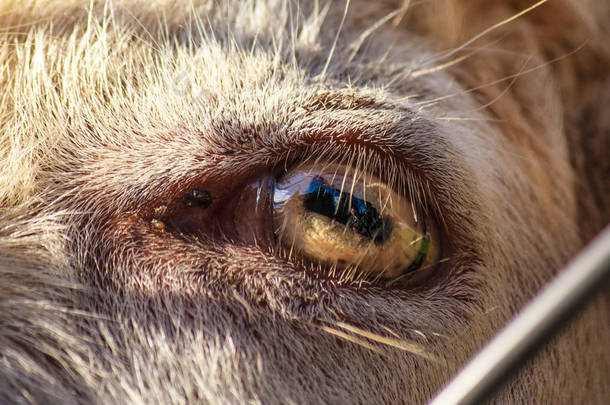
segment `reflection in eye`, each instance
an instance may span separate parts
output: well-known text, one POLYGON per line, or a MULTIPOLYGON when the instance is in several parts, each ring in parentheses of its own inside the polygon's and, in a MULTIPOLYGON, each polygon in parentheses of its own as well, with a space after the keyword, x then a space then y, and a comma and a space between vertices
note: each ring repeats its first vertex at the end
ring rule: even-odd
POLYGON ((283 177, 275 184, 274 197, 274 230, 282 247, 292 254, 298 252, 313 260, 341 269, 350 277, 365 276, 375 278, 391 279, 430 267, 437 260, 438 246, 422 217, 418 216, 413 204, 375 177, 360 173, 351 177, 347 172, 348 168, 344 166, 320 169, 311 166, 294 170, 283 177))

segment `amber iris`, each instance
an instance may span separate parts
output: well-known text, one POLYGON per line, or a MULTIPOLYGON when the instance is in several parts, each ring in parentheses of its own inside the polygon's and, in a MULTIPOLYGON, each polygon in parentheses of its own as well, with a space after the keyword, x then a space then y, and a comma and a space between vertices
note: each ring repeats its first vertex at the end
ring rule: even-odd
POLYGON ((385 279, 391 279, 431 267, 437 259, 438 247, 430 228, 414 204, 375 177, 364 173, 351 173, 348 166, 327 166, 318 170, 314 165, 296 169, 288 173, 275 183, 273 215, 275 234, 281 246, 289 255, 301 254, 313 261, 327 264, 355 277, 361 276, 385 279))

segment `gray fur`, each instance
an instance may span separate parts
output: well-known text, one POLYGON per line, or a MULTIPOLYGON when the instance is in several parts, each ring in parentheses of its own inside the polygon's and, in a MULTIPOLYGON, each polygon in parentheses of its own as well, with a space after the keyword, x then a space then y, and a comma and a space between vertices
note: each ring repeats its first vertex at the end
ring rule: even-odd
MULTIPOLYGON (((602 174, 587 166, 583 143, 575 124, 585 113, 574 107, 606 96, 586 98, 581 91, 607 79, 608 48, 602 42, 606 28, 595 22, 596 13, 566 1, 556 2, 569 10, 555 16, 566 30, 545 21, 556 5, 547 5, 499 28, 457 53, 447 53, 491 25, 525 8, 521 1, 467 9, 458 1, 440 0, 414 4, 403 14, 405 3, 351 1, 344 16, 343 2, 227 1, 183 1, 152 5, 142 2, 90 3, 77 1, 0 3, 0 313, 0 403, 160 403, 425 403, 604 223, 604 208, 583 227, 579 219, 596 194, 608 198, 602 174), (195 184, 205 184, 213 195, 235 186, 261 168, 314 160, 351 163, 361 170, 374 170, 387 158, 386 174, 398 190, 416 194, 438 217, 450 255, 434 282, 415 288, 391 289, 309 276, 302 265, 255 246, 182 238, 151 226, 151 213, 195 184), (340 327, 346 324, 403 344, 383 344, 340 327), (595 188, 577 181, 584 168, 595 188), (568 56, 585 38, 589 41, 584 51, 568 56)), ((608 307, 600 300, 528 365, 496 399, 500 403, 602 404, 609 396, 608 307)), ((596 139, 607 139, 607 128, 597 112, 596 139)))

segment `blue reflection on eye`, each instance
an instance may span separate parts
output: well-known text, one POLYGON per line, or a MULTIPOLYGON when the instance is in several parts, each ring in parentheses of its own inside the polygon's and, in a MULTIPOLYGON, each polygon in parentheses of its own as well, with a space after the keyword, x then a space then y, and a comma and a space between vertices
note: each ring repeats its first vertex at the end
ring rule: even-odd
POLYGON ((277 181, 274 185, 274 209, 279 210, 293 197, 301 196, 304 209, 327 217, 336 223, 344 224, 350 230, 372 240, 378 245, 384 243, 390 236, 393 226, 389 217, 382 217, 376 208, 369 202, 355 196, 349 192, 344 192, 327 184, 323 177, 319 176, 310 177, 306 175, 292 177, 290 181, 283 184, 277 181))
POLYGON ((304 197, 303 204, 306 209, 325 216, 335 221, 346 225, 351 229, 358 233, 375 241, 376 243, 381 244, 388 238, 392 228, 389 218, 382 218, 376 208, 369 202, 327 185, 322 177, 316 176, 312 180, 304 197))
POLYGON ((323 178, 318 176, 314 176, 307 190, 307 194, 313 193, 314 192, 323 187, 325 187, 325 182, 323 178))
POLYGON ((342 223, 347 223, 352 215, 363 215, 367 209, 367 205, 371 208, 371 204, 354 196, 347 192, 343 192, 326 184, 323 178, 316 176, 312 180, 304 197, 304 204, 305 208, 323 215, 342 223))

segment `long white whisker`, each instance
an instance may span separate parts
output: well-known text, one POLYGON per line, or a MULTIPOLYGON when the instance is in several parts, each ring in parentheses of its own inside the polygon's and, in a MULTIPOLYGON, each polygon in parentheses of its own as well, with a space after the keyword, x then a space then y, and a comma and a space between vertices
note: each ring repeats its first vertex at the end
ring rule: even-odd
POLYGON ((423 62, 423 65, 436 62, 454 55, 487 34, 517 19, 533 10, 537 8, 549 0, 540 0, 540 1, 508 18, 497 23, 489 27, 452 50, 444 54, 430 59, 423 62))
POLYGON ((325 77, 332 58, 334 54, 338 41, 339 37, 341 33, 347 16, 348 10, 350 6, 351 0, 346 0, 346 3, 344 11, 341 22, 334 40, 324 67, 321 73, 321 77, 325 77))
POLYGON ((420 107, 424 107, 435 104, 441 101, 454 97, 472 92, 510 80, 523 75, 528 74, 568 57, 577 52, 587 44, 583 43, 574 50, 566 54, 540 64, 529 69, 523 70, 518 73, 512 74, 496 80, 460 92, 454 93, 434 99, 425 101, 417 104, 420 107))
POLYGON ((391 19, 401 12, 401 10, 395 10, 394 12, 390 13, 378 21, 369 28, 362 33, 354 46, 354 48, 348 59, 348 63, 352 61, 355 56, 360 49, 362 45, 369 36, 378 29, 391 19))

